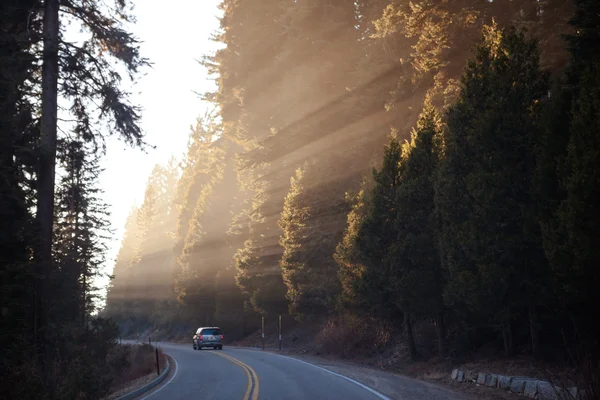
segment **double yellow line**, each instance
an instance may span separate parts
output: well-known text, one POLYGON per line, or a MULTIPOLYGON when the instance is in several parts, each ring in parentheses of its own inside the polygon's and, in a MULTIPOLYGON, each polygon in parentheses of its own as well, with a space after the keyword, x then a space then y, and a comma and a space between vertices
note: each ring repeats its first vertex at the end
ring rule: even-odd
POLYGON ((215 354, 225 358, 239 366, 243 368, 245 372, 248 379, 248 383, 246 391, 244 395, 243 400, 257 400, 259 393, 259 380, 258 376, 253 368, 246 364, 224 353, 220 352, 211 352, 211 354, 215 354))

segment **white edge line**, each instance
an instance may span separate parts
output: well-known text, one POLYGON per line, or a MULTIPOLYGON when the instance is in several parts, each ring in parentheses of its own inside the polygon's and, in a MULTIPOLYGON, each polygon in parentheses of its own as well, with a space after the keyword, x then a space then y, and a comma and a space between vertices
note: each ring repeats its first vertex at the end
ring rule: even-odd
POLYGON ((173 356, 170 357, 172 358, 175 365, 175 370, 173 375, 169 380, 169 381, 164 384, 157 390, 147 396, 142 398, 141 400, 145 400, 149 398, 159 392, 163 389, 168 385, 170 384, 172 380, 176 377, 178 370, 178 364, 176 360, 173 356))
MULTIPOLYGON (((294 360, 296 361, 313 367, 324 371, 344 379, 359 386, 373 394, 379 398, 383 400, 392 400, 392 399, 370 387, 359 382, 346 376, 337 373, 327 369, 307 362, 296 358, 282 355, 273 353, 270 354, 288 359, 294 360)), ((247 351, 252 351, 251 349, 247 351)))

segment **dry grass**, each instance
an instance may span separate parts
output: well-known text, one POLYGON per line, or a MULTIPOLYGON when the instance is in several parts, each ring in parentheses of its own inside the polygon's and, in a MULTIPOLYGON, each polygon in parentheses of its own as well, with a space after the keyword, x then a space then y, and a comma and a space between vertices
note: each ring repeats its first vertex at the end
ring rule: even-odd
POLYGON ((340 356, 346 358, 353 354, 362 353, 370 354, 380 352, 390 345, 392 337, 392 330, 389 324, 385 324, 371 319, 366 319, 353 316, 340 316, 329 319, 316 337, 316 342, 321 348, 323 352, 340 356))
MULTIPOLYGON (((134 390, 157 377, 155 348, 146 344, 142 345, 122 345, 117 347, 117 353, 112 356, 116 358, 123 364, 122 372, 114 379, 111 389, 112 395, 126 391, 134 390)), ((166 365, 166 355, 159 349, 159 361, 161 373, 166 365)))

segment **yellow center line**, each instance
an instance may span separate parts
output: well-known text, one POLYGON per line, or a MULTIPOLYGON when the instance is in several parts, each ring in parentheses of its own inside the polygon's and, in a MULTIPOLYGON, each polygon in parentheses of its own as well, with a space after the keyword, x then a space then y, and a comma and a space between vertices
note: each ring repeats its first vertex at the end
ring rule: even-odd
POLYGON ((248 379, 248 384, 244 395, 243 400, 258 400, 259 390, 259 380, 258 376, 253 368, 237 359, 233 357, 223 353, 219 352, 211 352, 211 354, 218 355, 229 360, 230 361, 243 368, 245 372, 248 379))

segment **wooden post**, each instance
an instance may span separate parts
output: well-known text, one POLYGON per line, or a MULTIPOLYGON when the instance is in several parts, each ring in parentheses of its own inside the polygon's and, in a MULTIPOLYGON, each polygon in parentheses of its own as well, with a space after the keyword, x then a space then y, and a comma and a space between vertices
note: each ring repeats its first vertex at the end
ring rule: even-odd
POLYGON ((279 318, 279 323, 278 327, 279 335, 279 349, 281 352, 282 348, 282 316, 280 313, 279 318))
POLYGON ((159 358, 158 349, 157 346, 155 349, 156 361, 157 375, 160 375, 159 358))
POLYGON ((264 329, 264 316, 262 316, 261 319, 261 330, 262 334, 261 335, 262 348, 264 351, 264 340, 265 336, 264 329))
POLYGON ((151 347, 151 337, 149 337, 149 344, 151 347))

